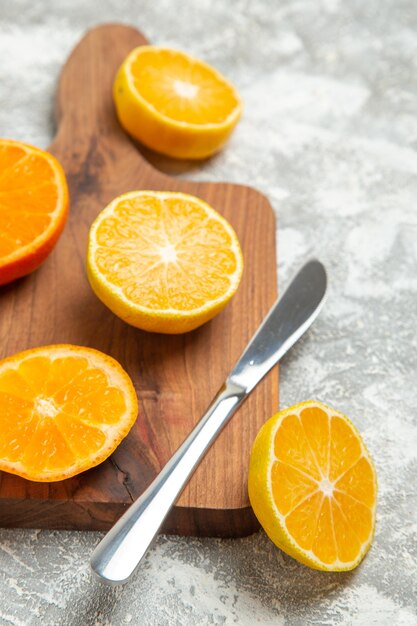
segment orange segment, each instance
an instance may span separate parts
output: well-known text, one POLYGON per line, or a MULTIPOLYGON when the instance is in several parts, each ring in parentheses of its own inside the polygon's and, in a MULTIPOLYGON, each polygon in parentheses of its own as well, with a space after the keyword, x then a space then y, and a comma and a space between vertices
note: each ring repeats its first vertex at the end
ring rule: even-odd
POLYGON ((335 504, 337 504, 344 515, 348 524, 353 528, 360 542, 365 542, 372 530, 372 513, 370 508, 364 504, 356 500, 347 494, 335 490, 334 495, 335 504))
POLYGON ((300 420, 311 449, 314 450, 315 459, 322 475, 327 475, 329 470, 330 454, 330 446, 329 442, 330 434, 330 421, 326 412, 317 407, 310 407, 301 411, 300 416, 300 420))
POLYGON ((97 453, 103 446, 105 442, 106 436, 102 429, 95 426, 91 426, 85 419, 79 419, 73 414, 68 414, 62 413, 56 417, 55 423, 63 438, 67 448, 76 456, 90 456, 97 453))
POLYGON ((329 457, 330 461, 329 478, 332 481, 336 480, 340 475, 355 464, 362 455, 362 449, 361 442, 353 431, 350 425, 338 416, 335 415, 330 417, 330 429, 331 433, 330 438, 330 452, 329 457))
POLYGON ((285 520, 285 524, 288 532, 297 541, 298 545, 305 550, 311 550, 316 537, 317 528, 319 516, 321 512, 323 500, 323 493, 316 491, 304 500, 288 514, 285 520))
POLYGON ((33 271, 46 259, 56 243, 64 227, 68 210, 68 191, 64 173, 58 161, 49 153, 29 145, 12 140, 0 139, 0 285, 8 283, 33 271))
POLYGON ((29 384, 16 369, 11 369, 3 372, 0 378, 0 394, 4 394, 11 396, 20 401, 26 400, 31 401, 33 396, 33 390, 29 384))
POLYGON ((230 224, 205 202, 193 196, 172 192, 136 191, 119 196, 100 213, 90 230, 87 265, 88 274, 91 285, 98 297, 117 315, 127 322, 145 330, 167 333, 179 333, 194 329, 213 317, 224 307, 237 290, 243 270, 242 254, 237 237, 230 224))
POLYGON ((334 522, 332 514, 332 509, 329 497, 324 497, 322 503, 318 516, 318 520, 312 547, 313 554, 320 562, 326 566, 329 566, 337 560, 337 550, 334 533, 334 522))
POLYGON ((107 425, 117 424, 120 414, 124 408, 124 397, 122 391, 114 387, 107 386, 107 388, 99 398, 93 393, 86 393, 87 389, 82 385, 76 385, 74 393, 72 387, 66 397, 66 410, 71 415, 77 415, 82 414, 83 421, 92 424, 98 422, 103 425, 107 425))
POLYGON ((278 461, 273 464, 271 473, 272 483, 272 492, 276 506, 281 514, 285 515, 292 511, 299 503, 314 492, 318 490, 317 482, 308 477, 307 475, 284 463, 278 461))
POLYGON ((283 421, 280 428, 275 437, 274 447, 274 451, 276 458, 304 472, 316 480, 320 480, 321 474, 314 456, 314 453, 310 446, 301 422, 298 416, 289 414, 283 421))
POLYGON ((133 386, 127 374, 115 360, 93 349, 67 345, 58 345, 33 349, 15 355, 0 362, 0 469, 36 481, 51 481, 62 480, 94 466, 106 459, 128 433, 137 416, 137 400, 133 386))
POLYGON ((22 448, 21 455, 19 460, 25 471, 25 478, 38 481, 43 479, 50 481, 68 477, 67 473, 69 468, 74 467, 77 461, 76 456, 71 449, 57 424, 50 420, 43 423, 39 421, 34 431, 22 448))
MULTIPOLYGON (((349 523, 343 508, 335 499, 333 499, 332 508, 333 529, 337 545, 337 553, 339 562, 344 563, 349 563, 356 560, 361 552, 362 542, 358 540, 358 535, 355 531, 357 522, 361 523, 361 519, 351 518, 349 523)), ((368 533, 365 542, 369 537, 369 531, 368 533)))
POLYGON ((375 474, 371 460, 362 456, 355 465, 354 465, 335 482, 336 489, 345 493, 353 497, 367 506, 372 508, 376 495, 376 489, 375 474))
POLYGON ((133 50, 124 61, 117 74, 113 91, 117 114, 122 125, 129 133, 149 147, 159 152, 178 158, 201 158, 209 156, 221 148, 229 136, 241 115, 242 105, 237 91, 220 73, 205 63, 177 50, 152 46, 142 46, 133 50))
POLYGON ((266 532, 276 545, 301 562, 313 568, 328 571, 350 570, 357 566, 369 549, 374 533, 376 501, 376 476, 372 461, 358 432, 348 419, 340 413, 318 402, 310 401, 295 406, 279 413, 266 422, 257 435, 251 454, 248 486, 250 500, 255 513, 266 532))
POLYGON ((15 462, 19 460, 21 455, 21 442, 27 441, 33 432, 33 428, 32 403, 24 399, 0 391, 1 420, 0 439, 0 457, 7 462, 15 462), (19 421, 15 418, 19 414, 19 421))

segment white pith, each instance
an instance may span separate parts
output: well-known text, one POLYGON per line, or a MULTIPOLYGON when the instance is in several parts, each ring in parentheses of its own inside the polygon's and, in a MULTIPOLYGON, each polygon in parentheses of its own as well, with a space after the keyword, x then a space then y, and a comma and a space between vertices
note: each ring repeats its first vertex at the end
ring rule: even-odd
POLYGON ((182 98, 190 100, 194 99, 197 96, 199 89, 198 85, 193 84, 193 83, 177 79, 176 78, 173 82, 174 91, 182 98))
POLYGON ((318 484, 319 489, 325 496, 329 496, 330 498, 333 494, 334 488, 334 483, 330 481, 327 477, 324 477, 318 484))
POLYGON ((158 252, 159 252, 161 258, 164 263, 175 263, 177 259, 177 254, 176 249, 174 245, 170 243, 167 243, 166 246, 159 248, 158 252))
POLYGON ((39 396, 35 401, 34 405, 34 409, 37 414, 43 417, 55 417, 59 413, 59 409, 53 399, 49 397, 39 396))

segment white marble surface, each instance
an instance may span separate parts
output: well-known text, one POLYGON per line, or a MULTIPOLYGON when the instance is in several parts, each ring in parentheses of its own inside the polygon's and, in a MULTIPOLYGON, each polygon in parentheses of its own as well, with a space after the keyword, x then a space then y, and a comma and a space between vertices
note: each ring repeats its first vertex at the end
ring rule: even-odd
POLYGON ((417 6, 414 0, 198 0, 105 0, 86 2, 82 0, 0 0, 0 135, 25 140, 46 147, 53 136, 52 106, 57 74, 69 51, 89 26, 103 21, 120 21, 138 26, 155 43, 183 48, 217 66, 236 83, 245 101, 245 114, 227 150, 206 164, 180 168, 159 159, 159 165, 195 179, 228 180, 253 184, 269 196, 278 216, 279 278, 282 287, 305 258, 315 255, 327 265, 330 279, 329 301, 311 332, 282 364, 281 406, 314 397, 342 410, 358 425, 374 458, 380 480, 377 531, 373 547, 362 565, 351 574, 324 574, 307 569, 276 549, 262 533, 240 540, 159 538, 136 579, 124 588, 105 589, 91 578, 87 560, 100 535, 93 533, 0 530, 0 626, 80 626, 246 624, 298 626, 310 625, 417 626, 416 471, 417 467, 416 386, 417 362, 417 6))

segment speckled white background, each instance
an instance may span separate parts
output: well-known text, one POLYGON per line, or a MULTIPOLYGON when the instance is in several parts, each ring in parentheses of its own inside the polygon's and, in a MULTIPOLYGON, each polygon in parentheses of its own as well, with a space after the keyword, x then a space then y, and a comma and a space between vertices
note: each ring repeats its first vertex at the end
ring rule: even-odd
POLYGON ((77 0, 0 0, 0 135, 25 140, 46 148, 54 133, 52 114, 54 90, 61 65, 85 29, 94 23, 118 20, 138 26, 155 43, 183 48, 215 65, 235 82, 245 101, 245 115, 226 151, 203 165, 178 165, 155 159, 160 167, 194 179, 227 180, 253 184, 269 196, 278 216, 279 278, 282 288, 304 259, 317 255, 327 266, 330 279, 329 299, 313 330, 287 357, 281 368, 281 406, 314 397, 347 413, 362 432, 376 463, 379 480, 378 524, 374 545, 363 564, 351 574, 324 574, 307 569, 279 551, 261 533, 241 540, 159 538, 135 580, 124 588, 108 589, 91 579, 87 559, 99 539, 99 533, 0 530, 0 626, 78 626, 252 624, 287 626, 348 624, 358 626, 413 626, 417 624, 416 470, 417 466, 416 386, 417 363, 417 6, 414 0, 194 0, 91 1, 77 0))

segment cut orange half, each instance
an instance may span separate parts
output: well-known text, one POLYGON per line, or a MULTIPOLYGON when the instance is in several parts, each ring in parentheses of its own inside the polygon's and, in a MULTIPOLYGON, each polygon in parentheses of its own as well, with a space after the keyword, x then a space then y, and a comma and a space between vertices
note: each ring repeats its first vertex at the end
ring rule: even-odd
POLYGON ((52 250, 64 227, 68 210, 68 190, 65 175, 59 162, 49 153, 24 143, 0 138, 0 285, 6 284, 35 270, 46 258, 52 250))
POLYGON ((237 236, 228 222, 206 203, 194 196, 173 192, 135 191, 120 196, 111 202, 99 215, 90 229, 87 264, 88 277, 95 293, 115 314, 128 323, 144 330, 173 334, 192 330, 215 316, 229 301, 237 290, 243 270, 243 259, 237 236))
POLYGON ((83 347, 68 345, 51 345, 22 352, 0 361, 0 470, 12 473, 33 481, 56 481, 68 478, 99 464, 109 456, 128 433, 136 419, 138 408, 136 394, 130 378, 117 361, 99 351, 83 347))
POLYGON ((207 157, 220 149, 229 137, 241 114, 242 107, 240 98, 235 88, 217 71, 207 64, 180 51, 156 46, 141 46, 131 51, 121 66, 117 74, 113 91, 117 113, 122 126, 134 137, 152 149, 172 157, 193 159, 207 157))
POLYGON ((330 571, 351 570, 358 565, 370 547, 374 532, 377 488, 376 475, 372 461, 358 431, 344 415, 316 401, 309 401, 282 411, 266 422, 257 435, 251 454, 248 485, 250 501, 256 515, 267 534, 278 547, 299 561, 315 569, 330 571))

